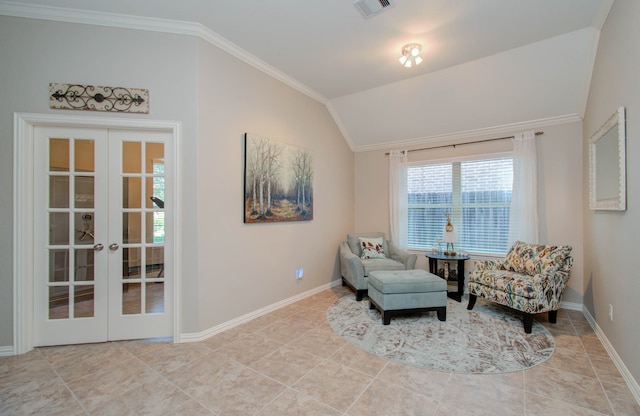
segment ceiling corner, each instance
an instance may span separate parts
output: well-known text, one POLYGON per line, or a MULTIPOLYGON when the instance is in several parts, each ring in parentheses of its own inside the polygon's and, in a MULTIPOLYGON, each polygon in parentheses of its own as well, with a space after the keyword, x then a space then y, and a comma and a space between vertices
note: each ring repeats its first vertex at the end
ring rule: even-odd
POLYGON ((326 101, 325 104, 326 107, 333 119, 335 123, 345 140, 350 149, 354 152, 357 150, 346 128, 343 124, 337 112, 330 101, 326 101))
POLYGON ((615 0, 603 0, 600 2, 600 6, 593 20, 592 25, 594 27, 598 30, 601 30, 607 18, 613 4, 615 0))

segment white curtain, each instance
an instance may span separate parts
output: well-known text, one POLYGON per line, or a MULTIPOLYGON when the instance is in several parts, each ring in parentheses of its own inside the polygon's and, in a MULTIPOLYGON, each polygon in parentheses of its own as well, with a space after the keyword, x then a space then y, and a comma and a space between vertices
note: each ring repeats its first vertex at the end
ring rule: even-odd
POLYGON ((408 202, 407 175, 408 159, 406 150, 392 150, 389 155, 389 190, 390 234, 390 239, 395 246, 401 249, 406 250, 408 246, 408 202))
POLYGON ((532 130, 514 135, 513 164, 514 175, 513 180, 512 198, 510 210, 510 222, 508 243, 509 247, 517 240, 533 243, 538 243, 537 177, 537 158, 535 134, 532 130))

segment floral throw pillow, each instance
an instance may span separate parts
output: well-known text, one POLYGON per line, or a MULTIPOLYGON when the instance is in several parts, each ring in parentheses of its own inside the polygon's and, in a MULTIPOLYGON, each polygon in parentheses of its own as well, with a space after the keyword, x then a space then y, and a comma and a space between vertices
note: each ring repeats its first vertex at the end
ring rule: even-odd
POLYGON ((361 255, 361 259, 366 259, 385 258, 385 255, 383 247, 383 238, 367 238, 359 237, 360 245, 362 254, 361 255))

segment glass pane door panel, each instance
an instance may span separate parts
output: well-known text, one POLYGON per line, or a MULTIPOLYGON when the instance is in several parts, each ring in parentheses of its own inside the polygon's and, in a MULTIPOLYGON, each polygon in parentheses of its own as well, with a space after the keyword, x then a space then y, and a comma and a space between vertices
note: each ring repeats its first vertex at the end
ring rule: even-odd
POLYGON ((146 145, 145 160, 146 170, 146 174, 157 173, 158 165, 162 165, 162 175, 164 172, 164 143, 159 143, 147 142, 146 145))
POLYGON ((123 248, 123 270, 122 275, 124 279, 137 279, 141 277, 141 265, 142 261, 141 256, 141 248, 123 248))
POLYGON ((94 213, 85 213, 78 212, 74 213, 75 235, 75 244, 80 245, 93 245, 95 237, 93 225, 94 217, 94 213))
POLYGON ((74 150, 74 166, 76 172, 95 172, 94 146, 95 148, 94 140, 74 140, 75 147, 74 150))
POLYGON ((50 176, 49 181, 49 208, 69 208, 69 176, 50 176))
POLYGON ((86 318, 94 316, 94 286, 75 286, 74 307, 74 318, 86 318))
POLYGON ((49 213, 49 223, 50 229, 49 240, 49 244, 54 245, 69 245, 69 215, 66 211, 62 213, 49 213))
POLYGON ((69 139, 55 138, 51 138, 49 141, 49 171, 69 172, 70 164, 69 139))
POLYGON ((123 215, 123 233, 122 240, 124 244, 136 244, 141 243, 142 230, 141 213, 139 212, 124 212, 123 215))
POLYGON ((146 283, 145 300, 145 313, 160 313, 164 312, 164 282, 150 282, 146 283))
POLYGON ((164 177, 155 176, 146 178, 146 199, 145 197, 146 204, 146 208, 164 208, 164 177))
POLYGON ((69 286, 57 286, 55 287, 49 287, 49 319, 69 319, 69 286))
POLYGON ((91 247, 91 249, 75 249, 75 258, 74 281, 94 281, 95 264, 94 259, 94 251, 91 247))
POLYGON ((146 262, 147 278, 156 278, 163 277, 164 271, 164 247, 147 247, 145 251, 146 251, 146 262))
POLYGON ((69 281, 69 249, 49 249, 49 282, 64 282, 69 281))
POLYGON ((165 230, 164 217, 164 212, 146 212, 146 238, 145 242, 149 244, 157 243, 159 244, 164 243, 165 230))
POLYGON ((122 300, 122 314, 128 315, 131 314, 140 314, 142 310, 141 293, 141 283, 123 283, 122 300))
POLYGON ((86 209, 90 209, 94 208, 94 177, 84 176, 75 176, 75 193, 74 200, 76 208, 86 209))
POLYGON ((141 198, 142 192, 141 186, 142 182, 140 177, 123 177, 123 208, 141 208, 142 206, 141 198))
POLYGON ((135 173, 142 174, 142 167, 141 163, 142 159, 141 152, 141 142, 126 142, 126 141, 122 143, 122 151, 123 173, 135 173))

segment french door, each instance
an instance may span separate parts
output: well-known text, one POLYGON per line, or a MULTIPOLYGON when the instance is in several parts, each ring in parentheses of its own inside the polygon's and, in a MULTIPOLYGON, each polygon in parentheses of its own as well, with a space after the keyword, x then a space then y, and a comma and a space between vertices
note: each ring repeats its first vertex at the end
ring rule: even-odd
POLYGON ((172 183, 173 167, 166 161, 171 161, 174 144, 171 133, 154 131, 64 127, 34 127, 34 266, 34 345, 40 346, 168 336, 173 334, 173 300, 174 280, 172 275, 173 229, 170 202, 174 190, 164 184, 172 183))

